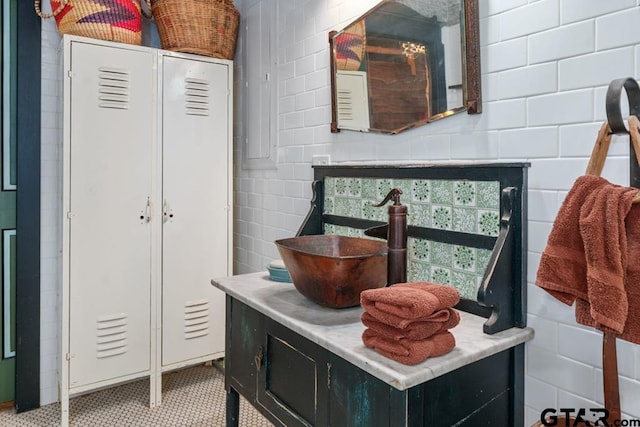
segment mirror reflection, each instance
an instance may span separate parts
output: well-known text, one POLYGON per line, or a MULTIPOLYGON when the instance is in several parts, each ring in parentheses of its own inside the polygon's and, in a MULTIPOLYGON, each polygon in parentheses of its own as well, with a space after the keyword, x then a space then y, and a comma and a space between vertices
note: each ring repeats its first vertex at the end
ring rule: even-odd
POLYGON ((394 134, 465 110, 471 113, 480 113, 479 68, 479 52, 477 36, 477 0, 385 0, 341 31, 330 33, 332 72, 332 131, 344 130, 371 131, 394 134))

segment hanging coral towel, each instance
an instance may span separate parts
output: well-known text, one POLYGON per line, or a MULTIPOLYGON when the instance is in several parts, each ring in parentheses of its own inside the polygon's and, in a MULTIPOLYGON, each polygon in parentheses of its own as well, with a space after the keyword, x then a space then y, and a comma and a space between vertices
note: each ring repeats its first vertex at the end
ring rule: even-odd
POLYGON ((626 223, 633 201, 639 190, 612 184, 599 176, 587 175, 578 178, 561 206, 542 256, 537 275, 536 284, 564 303, 569 305, 576 301, 576 319, 578 323, 604 330, 611 330, 634 343, 640 341, 640 336, 630 336, 624 333, 627 328, 636 329, 633 325, 639 323, 635 313, 630 317, 628 293, 626 283, 628 251, 627 225, 632 229, 640 226, 626 223))
POLYGON ((623 332, 619 337, 626 340, 640 345, 640 261, 640 226, 640 205, 634 204, 626 218, 626 230, 628 254, 627 259, 629 260, 626 271, 626 291, 629 308, 627 318, 623 332))

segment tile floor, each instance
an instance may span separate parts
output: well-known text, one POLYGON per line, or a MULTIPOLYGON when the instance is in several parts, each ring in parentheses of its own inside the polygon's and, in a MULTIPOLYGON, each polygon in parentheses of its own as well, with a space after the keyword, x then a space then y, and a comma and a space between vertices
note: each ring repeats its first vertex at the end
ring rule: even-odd
MULTIPOLYGON (((195 427, 225 426, 225 402, 224 377, 222 368, 214 362, 213 366, 200 365, 163 375, 163 401, 161 407, 149 409, 149 380, 142 380, 72 398, 70 405, 70 426, 95 427, 101 426, 160 427, 187 426, 195 427)), ((18 414, 12 409, 0 409, 0 427, 47 427, 60 425, 60 410, 58 404, 50 404, 38 409, 18 414)), ((273 426, 249 404, 241 398, 240 413, 240 426, 263 427, 273 426)))

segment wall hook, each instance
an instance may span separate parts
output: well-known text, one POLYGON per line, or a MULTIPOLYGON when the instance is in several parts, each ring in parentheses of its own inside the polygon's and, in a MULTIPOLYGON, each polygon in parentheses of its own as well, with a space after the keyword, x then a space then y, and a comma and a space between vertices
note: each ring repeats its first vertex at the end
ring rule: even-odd
POLYGON ((629 105, 629 114, 634 115, 640 118, 640 87, 634 78, 621 78, 610 81, 606 96, 606 113, 609 126, 613 134, 628 133, 622 114, 620 106, 620 100, 623 87, 626 92, 629 105))

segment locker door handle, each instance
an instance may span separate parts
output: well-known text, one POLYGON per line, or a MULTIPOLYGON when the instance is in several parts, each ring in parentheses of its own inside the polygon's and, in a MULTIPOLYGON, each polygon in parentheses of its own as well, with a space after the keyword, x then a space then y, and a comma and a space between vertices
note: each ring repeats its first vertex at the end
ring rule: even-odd
POLYGON ((163 222, 167 223, 166 222, 173 218, 173 213, 166 199, 165 198, 163 205, 163 222))
POLYGON ((151 204, 150 197, 148 197, 147 200, 146 205, 140 216, 141 224, 149 223, 151 220, 151 204))

